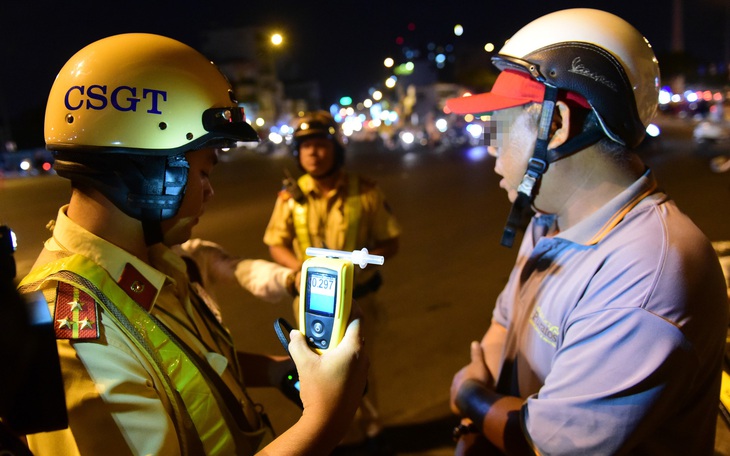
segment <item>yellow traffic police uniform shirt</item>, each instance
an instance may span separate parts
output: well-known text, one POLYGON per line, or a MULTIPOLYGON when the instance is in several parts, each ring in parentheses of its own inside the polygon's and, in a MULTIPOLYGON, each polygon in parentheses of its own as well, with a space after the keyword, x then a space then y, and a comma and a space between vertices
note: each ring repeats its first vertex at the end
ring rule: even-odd
MULTIPOLYGON (((342 172, 335 188, 324 194, 320 192, 312 179, 299 180, 300 188, 306 198, 309 237, 312 247, 344 250, 346 242, 345 237, 350 222, 347 218, 345 209, 348 192, 349 179, 355 178, 359 179, 359 195, 361 210, 356 239, 354 243, 355 249, 372 248, 376 242, 389 240, 400 236, 401 228, 386 202, 384 195, 375 182, 364 177, 342 172)), ((270 246, 281 245, 292 248, 299 259, 303 259, 305 255, 296 235, 293 217, 293 206, 290 202, 290 195, 285 191, 281 191, 278 197, 270 220, 264 235, 264 243, 270 246)), ((355 270, 355 285, 366 282, 378 269, 374 268, 360 269, 358 266, 355 270)))
MULTIPOLYGON (((179 455, 192 450, 180 446, 179 432, 197 433, 202 441, 214 431, 207 429, 196 429, 191 422, 177 423, 172 409, 176 405, 165 392, 163 382, 145 355, 106 313, 98 311, 87 327, 99 323, 99 338, 59 340, 57 344, 64 382, 70 428, 58 431, 28 435, 30 450, 37 455, 127 455, 179 455)), ((80 227, 68 218, 63 207, 59 212, 52 238, 47 241, 34 269, 65 255, 79 254, 100 266, 118 283, 131 267, 135 278, 151 287, 145 298, 149 302, 137 302, 156 318, 202 359, 206 360, 218 374, 240 405, 250 430, 244 439, 253 442, 250 455, 273 438, 263 425, 254 405, 247 395, 229 333, 217 320, 218 310, 201 288, 189 283, 184 262, 177 254, 160 244, 151 247, 149 253, 152 266, 80 227)), ((42 289, 53 316, 57 293, 55 282, 47 282, 42 289)), ((233 454, 237 451, 233 441, 226 441, 213 451, 206 447, 205 453, 233 454)), ((208 416, 221 413, 220 409, 187 410, 188 415, 208 416)), ((59 320, 55 324, 60 327, 65 323, 59 320)))

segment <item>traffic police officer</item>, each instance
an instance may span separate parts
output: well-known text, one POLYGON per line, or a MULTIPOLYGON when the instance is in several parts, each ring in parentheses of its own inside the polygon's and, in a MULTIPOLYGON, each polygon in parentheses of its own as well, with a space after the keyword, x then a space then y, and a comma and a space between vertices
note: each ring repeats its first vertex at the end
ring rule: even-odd
MULTIPOLYGON (((306 247, 313 247, 349 251, 365 248, 372 254, 390 258, 397 253, 401 229, 386 201, 383 193, 373 180, 343 170, 345 149, 338 124, 327 111, 313 111, 300 117, 295 128, 293 154, 304 174, 295 183, 290 179, 285 182, 285 188, 280 192, 264 236, 272 257, 278 263, 292 269, 299 269, 306 258, 306 247)), ((367 340, 375 340, 376 332, 382 312, 378 312, 375 295, 382 281, 378 267, 369 267, 365 269, 355 268, 353 296, 363 314, 363 328, 367 340)), ((361 408, 361 423, 366 437, 374 437, 380 430, 375 403, 375 386, 371 380, 368 393, 361 408)), ((366 346, 372 358, 373 342, 366 346)), ((294 302, 296 316, 298 298, 294 302)))
POLYGON ((55 154, 55 170, 72 184, 71 202, 60 209, 52 234, 33 269, 20 285, 21 292, 43 291, 54 319, 69 416, 69 429, 27 436, 33 454, 238 454, 326 453, 343 435, 356 410, 366 381, 367 357, 358 356, 361 343, 358 323, 354 321, 332 357, 320 358, 308 349, 301 333, 293 330, 289 348, 300 375, 302 402, 307 413, 277 440, 260 409, 246 394, 246 386, 276 386, 276 370, 291 367, 287 359, 237 352, 227 329, 219 320, 213 300, 188 272, 185 261, 169 248, 185 242, 214 192, 208 178, 217 160, 217 148, 232 141, 257 141, 257 136, 234 99, 228 82, 207 58, 176 40, 152 34, 123 34, 99 40, 79 51, 62 67, 49 94, 45 125, 46 144, 55 154))

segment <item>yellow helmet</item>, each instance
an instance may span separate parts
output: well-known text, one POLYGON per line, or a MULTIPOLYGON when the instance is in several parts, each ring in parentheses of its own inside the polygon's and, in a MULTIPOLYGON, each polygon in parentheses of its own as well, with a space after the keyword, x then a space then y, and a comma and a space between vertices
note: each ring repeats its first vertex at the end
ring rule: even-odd
POLYGON ((159 221, 171 218, 177 213, 185 193, 189 165, 184 153, 224 141, 258 141, 258 135, 246 121, 244 113, 233 97, 228 81, 212 62, 190 47, 173 39, 151 34, 134 33, 113 36, 96 41, 77 52, 59 72, 49 95, 45 120, 46 147, 55 154, 54 170, 61 176, 96 189, 126 214, 143 222, 146 240, 150 245, 163 239, 159 221))
POLYGON ((322 110, 304 113, 301 117, 297 119, 294 135, 294 139, 300 141, 306 138, 318 136, 340 141, 339 136, 339 126, 330 113, 322 110))
POLYGON ((213 63, 191 47, 170 38, 151 34, 134 33, 113 36, 96 41, 77 52, 64 66, 56 77, 48 99, 45 118, 45 139, 49 150, 62 150, 72 148, 103 148, 107 151, 151 155, 171 155, 199 147, 211 139, 224 138, 242 141, 257 141, 258 137, 254 129, 246 122, 242 108, 238 107, 227 80, 213 63))

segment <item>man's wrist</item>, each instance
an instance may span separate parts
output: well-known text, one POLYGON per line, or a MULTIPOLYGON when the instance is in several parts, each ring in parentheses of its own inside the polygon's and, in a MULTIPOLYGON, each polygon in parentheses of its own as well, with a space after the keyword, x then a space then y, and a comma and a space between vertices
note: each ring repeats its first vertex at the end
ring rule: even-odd
POLYGON ((299 294, 298 290, 296 286, 296 280, 297 272, 293 270, 286 278, 286 289, 289 294, 293 297, 297 297, 299 294))
POLYGON ((458 442, 462 437, 468 434, 482 434, 482 430, 477 427, 474 423, 469 420, 462 420, 462 422, 453 429, 452 433, 452 437, 454 442, 458 442))
POLYGON ((468 418, 483 432, 484 424, 484 419, 491 407, 498 397, 496 393, 490 390, 482 383, 477 380, 469 379, 464 381, 459 389, 455 399, 455 404, 461 413, 462 416, 468 418))

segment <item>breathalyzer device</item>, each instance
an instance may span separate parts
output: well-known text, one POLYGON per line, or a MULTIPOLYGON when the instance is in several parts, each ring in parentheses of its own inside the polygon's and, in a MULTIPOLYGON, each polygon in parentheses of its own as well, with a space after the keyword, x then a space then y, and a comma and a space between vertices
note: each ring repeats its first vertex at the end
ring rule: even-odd
POLYGON ((366 248, 350 252, 309 247, 305 252, 310 257, 303 263, 301 272, 299 314, 299 326, 309 345, 320 354, 337 346, 344 335, 350 315, 353 288, 354 262, 363 268, 368 264, 384 264, 384 256, 370 255, 366 248))

